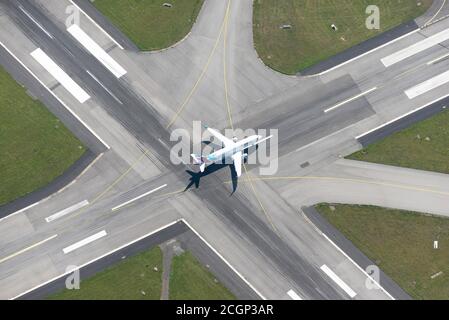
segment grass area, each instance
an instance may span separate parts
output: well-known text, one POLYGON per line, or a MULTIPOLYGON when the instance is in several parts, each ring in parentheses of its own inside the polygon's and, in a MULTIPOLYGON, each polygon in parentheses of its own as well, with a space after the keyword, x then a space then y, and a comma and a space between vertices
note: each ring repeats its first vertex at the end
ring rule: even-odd
POLYGON ((444 173, 449 173, 449 125, 449 110, 446 110, 426 120, 419 122, 408 128, 396 133, 361 150, 347 157, 350 159, 411 168, 444 173))
POLYGON ((311 0, 255 0, 253 22, 255 47, 262 60, 270 67, 283 73, 292 74, 311 66, 385 31, 420 16, 430 7, 432 0, 311 0), (368 16, 365 12, 368 5, 377 5, 380 10, 380 30, 367 30, 365 23, 368 16), (286 30, 279 28, 286 23, 292 25, 292 29, 286 30), (335 24, 339 30, 334 31, 330 28, 331 24, 335 24))
POLYGON ((0 195, 0 205, 4 204, 46 185, 70 167, 75 161, 81 157, 85 150, 80 141, 73 136, 69 130, 38 101, 33 100, 26 92, 5 70, 0 67, 0 170, 1 174, 0 195))
POLYGON ((169 47, 182 39, 191 30, 192 26, 196 19, 204 0, 129 0, 125 1, 121 0, 95 0, 93 3, 97 9, 101 12, 117 27, 137 45, 141 51, 157 50, 169 47), (174 6, 170 8, 162 6, 166 1, 174 6))
POLYGON ((341 205, 334 205, 334 211, 326 204, 321 204, 316 207, 331 224, 339 230, 398 284, 415 299, 449 299, 449 244, 449 218, 426 215, 418 213, 367 206, 341 205), (439 249, 433 249, 434 240, 439 240, 439 249), (431 276, 440 272, 444 272, 432 280, 431 276))
MULTIPOLYGON (((81 282, 79 290, 64 290, 50 297, 50 299, 59 300, 154 300, 160 299, 162 286, 162 252, 159 246, 128 258, 81 282), (157 266, 157 271, 153 268, 157 266)), ((170 299, 184 299, 188 300, 207 299, 234 299, 233 295, 222 285, 215 281, 214 276, 196 260, 192 254, 187 252, 173 258, 172 269, 170 275, 170 299)))
POLYGON ((230 300, 235 298, 231 292, 221 284, 216 281, 213 275, 194 258, 192 254, 187 252, 173 258, 173 262, 170 277, 170 300, 230 300))
POLYGON ((153 300, 160 299, 162 282, 161 278, 162 274, 162 253, 159 247, 154 248, 122 261, 117 264, 110 267, 90 278, 82 281, 80 285, 80 290, 65 290, 50 297, 51 299, 62 300, 144 300, 153 300), (157 267, 158 272, 153 269, 157 267))

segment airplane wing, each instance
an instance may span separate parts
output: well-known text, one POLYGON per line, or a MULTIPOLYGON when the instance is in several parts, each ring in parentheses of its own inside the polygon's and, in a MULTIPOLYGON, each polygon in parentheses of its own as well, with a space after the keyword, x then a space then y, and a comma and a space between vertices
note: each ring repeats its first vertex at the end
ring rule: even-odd
POLYGON ((258 141, 254 143, 254 146, 266 141, 272 138, 273 136, 274 135, 270 135, 270 136, 263 139, 259 140, 258 141))
POLYGON ((226 147, 234 145, 234 142, 230 139, 226 137, 216 130, 211 128, 207 128, 208 131, 215 137, 221 141, 224 145, 226 147))
POLYGON ((243 156, 241 151, 236 153, 232 156, 233 162, 234 160, 234 165, 237 176, 238 177, 240 177, 242 172, 242 158, 243 156))

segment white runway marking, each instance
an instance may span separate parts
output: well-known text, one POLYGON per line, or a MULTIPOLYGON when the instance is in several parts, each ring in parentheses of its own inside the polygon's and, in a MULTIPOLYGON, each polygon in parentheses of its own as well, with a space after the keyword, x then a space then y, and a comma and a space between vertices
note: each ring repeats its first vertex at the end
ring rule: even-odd
POLYGON ((32 207, 36 206, 41 202, 39 201, 19 210, 7 215, 2 218, 0 218, 0 222, 6 219, 21 213, 27 210, 32 208, 32 207))
POLYGON ((343 105, 353 101, 362 97, 378 89, 376 88, 378 87, 374 87, 370 89, 355 96, 339 103, 325 110, 324 109, 324 113, 327 113, 336 109, 342 106, 343 105))
POLYGON ((398 117, 368 131, 355 137, 356 141, 357 140, 375 131, 399 120, 409 115, 419 111, 435 103, 448 97, 449 97, 449 94, 445 95, 445 96, 438 98, 433 101, 415 109, 408 112, 398 117))
POLYGON ((294 290, 290 290, 286 293, 294 300, 302 300, 302 299, 294 290))
POLYGON ((103 230, 99 232, 86 238, 71 245, 63 249, 64 254, 70 253, 71 252, 77 249, 101 238, 107 235, 107 231, 103 230))
POLYGON ((86 200, 71 206, 48 217, 45 218, 46 222, 50 222, 62 217, 79 209, 88 205, 90 203, 86 200))
POLYGON ((338 131, 333 132, 333 133, 323 137, 299 148, 294 151, 297 152, 298 152, 308 148, 321 142, 329 138, 339 134, 346 130, 348 130, 353 127, 354 127, 354 124, 353 124, 349 126, 338 130, 338 131))
POLYGON ((0 259, 0 263, 2 263, 30 250, 47 242, 57 237, 57 234, 54 235, 41 241, 30 246, 19 251, 4 258, 0 259))
POLYGON ((108 94, 116 100, 119 104, 123 105, 122 101, 115 96, 101 81, 97 78, 88 70, 85 71, 101 86, 104 90, 108 92, 108 94))
POLYGON ((36 21, 34 17, 30 14, 21 6, 19 6, 19 9, 31 20, 49 37, 52 39, 54 39, 52 35, 40 24, 36 21))
POLYGON ((44 52, 39 48, 31 52, 31 56, 42 66, 65 88, 81 103, 83 103, 89 99, 90 97, 68 74, 64 71, 44 52))
POLYGON ((124 48, 111 36, 94 20, 76 4, 73 0, 69 0, 72 4, 74 6, 88 18, 94 25, 98 28, 109 38, 121 49, 123 50, 124 48))
MULTIPOLYGON (((150 232, 142 236, 114 249, 107 252, 89 261, 84 263, 78 267, 79 270, 88 265, 110 255, 139 241, 166 228, 167 228, 179 222, 179 219, 164 226, 150 232)), ((55 280, 67 275, 72 272, 65 272, 59 275, 58 275, 27 290, 9 299, 10 300, 14 300, 45 285, 54 281, 55 280)))
POLYGON ((419 53, 449 39, 449 29, 440 32, 423 40, 383 58, 381 60, 385 67, 389 67, 399 62, 419 53))
POLYGON ((82 44, 85 49, 89 52, 96 58, 112 73, 118 78, 120 78, 128 72, 120 65, 99 45, 82 30, 78 25, 74 24, 75 25, 70 26, 67 30, 76 40, 82 44))
MULTIPOLYGON (((91 128, 72 110, 49 88, 37 77, 35 73, 34 73, 8 48, 5 44, 0 41, 0 46, 4 48, 26 71, 37 81, 38 81, 41 86, 45 88, 50 95, 51 95, 74 117, 94 135, 108 150, 111 149, 109 145, 91 128)), ((33 204, 35 205, 39 203, 33 204)), ((6 216, 8 217, 12 215, 6 216)))
POLYGON ((422 29, 418 28, 410 32, 392 40, 377 47, 362 54, 344 62, 338 65, 324 71, 316 75, 323 75, 335 70, 362 58, 388 46, 405 38, 420 31, 422 29))
POLYGON ((439 57, 435 59, 428 62, 427 65, 431 65, 446 59, 449 57, 449 54, 445 54, 445 55, 439 57))
POLYGON ((194 229, 185 219, 179 219, 182 221, 203 241, 214 253, 224 261, 226 265, 234 271, 251 289, 263 300, 267 300, 266 297, 261 294, 248 280, 233 267, 230 263, 204 238, 199 233, 199 232, 194 229))
POLYGON ((336 283, 352 298, 353 298, 357 295, 349 286, 326 265, 322 265, 324 266, 321 266, 321 270, 328 276, 336 283))
POLYGON ((362 268, 347 254, 330 239, 326 234, 322 233, 320 234, 328 241, 341 253, 358 269, 373 283, 383 291, 391 300, 395 300, 395 298, 387 291, 381 286, 379 282, 378 282, 372 277, 362 268))
MULTIPOLYGON (((116 252, 152 235, 177 223, 181 221, 187 225, 211 250, 224 261, 226 265, 230 268, 258 295, 261 299, 266 300, 266 298, 244 277, 215 249, 194 229, 192 227, 186 220, 182 219, 178 219, 168 224, 150 232, 142 236, 114 249, 91 260, 79 266, 78 270, 111 254, 116 252)), ((45 285, 70 273, 69 271, 64 273, 50 279, 11 298, 9 299, 14 300, 45 285)))
POLYGON ((112 207, 112 211, 118 210, 119 209, 129 204, 142 198, 159 190, 167 186, 167 184, 165 184, 161 186, 150 191, 139 196, 128 201, 117 206, 113 208, 112 207))
POLYGON ((405 93, 408 97, 409 99, 413 99, 419 96, 439 87, 449 82, 449 71, 447 71, 426 81, 405 91, 405 93))

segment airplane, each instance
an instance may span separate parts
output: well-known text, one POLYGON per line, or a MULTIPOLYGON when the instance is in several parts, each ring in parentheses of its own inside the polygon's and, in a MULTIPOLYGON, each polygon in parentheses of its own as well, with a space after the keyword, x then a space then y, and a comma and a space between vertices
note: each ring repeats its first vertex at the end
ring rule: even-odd
POLYGON ((249 155, 244 151, 270 139, 274 136, 271 136, 264 138, 259 135, 253 135, 245 138, 239 141, 236 137, 232 139, 227 138, 218 131, 212 128, 206 127, 207 130, 215 137, 221 141, 224 147, 206 156, 199 156, 195 154, 191 154, 195 164, 200 166, 200 171, 204 172, 207 165, 219 162, 226 163, 233 162, 237 177, 240 177, 242 173, 242 160, 249 155))

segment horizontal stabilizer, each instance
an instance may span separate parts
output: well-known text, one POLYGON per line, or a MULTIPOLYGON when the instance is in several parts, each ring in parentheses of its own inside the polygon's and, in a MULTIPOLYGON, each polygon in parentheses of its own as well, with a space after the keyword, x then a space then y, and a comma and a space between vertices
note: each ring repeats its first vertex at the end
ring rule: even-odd
POLYGON ((193 159, 195 164, 198 165, 202 165, 204 163, 203 159, 204 158, 195 154, 191 154, 192 159, 193 159))
POLYGON ((270 136, 260 140, 255 143, 254 145, 257 145, 270 139, 274 136, 272 135, 270 135, 270 136))

